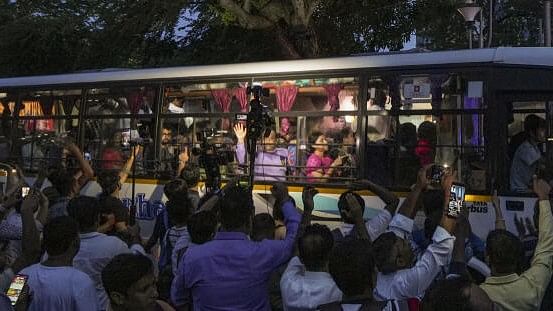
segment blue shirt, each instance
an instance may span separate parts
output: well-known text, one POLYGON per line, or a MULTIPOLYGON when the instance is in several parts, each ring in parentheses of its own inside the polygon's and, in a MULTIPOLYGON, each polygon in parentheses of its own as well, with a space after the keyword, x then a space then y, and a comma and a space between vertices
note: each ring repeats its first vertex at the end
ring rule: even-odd
POLYGON ((260 242, 251 241, 246 234, 238 232, 219 232, 212 241, 187 250, 172 287, 171 294, 172 299, 177 305, 181 305, 186 300, 187 292, 191 293, 194 310, 208 311, 213 310, 270 310, 267 284, 272 272, 291 258, 301 217, 292 202, 288 201, 283 206, 282 210, 284 215, 287 231, 285 240, 264 240, 260 242))

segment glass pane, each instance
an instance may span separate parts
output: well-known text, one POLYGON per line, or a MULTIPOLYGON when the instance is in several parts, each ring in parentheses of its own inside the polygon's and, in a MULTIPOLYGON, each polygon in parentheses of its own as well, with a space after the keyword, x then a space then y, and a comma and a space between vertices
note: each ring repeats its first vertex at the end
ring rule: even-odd
POLYGON ((25 116, 41 117, 52 116, 70 116, 77 117, 79 112, 81 97, 81 89, 76 89, 72 90, 49 90, 28 92, 19 94, 22 106, 17 107, 14 100, 8 105, 10 110, 15 111, 19 108, 18 116, 25 116))
POLYGON ((19 163, 24 170, 35 170, 42 167, 51 167, 60 165, 60 163, 64 163, 69 167, 73 167, 73 162, 66 164, 66 154, 63 149, 63 141, 76 141, 78 125, 78 119, 60 119, 56 120, 40 118, 42 119, 24 120, 19 120, 16 131, 11 134, 12 151, 10 155, 12 159, 19 163))
POLYGON ((88 115, 102 115, 125 114, 139 114, 137 115, 153 114, 156 95, 156 89, 152 87, 107 87, 105 88, 94 88, 88 90, 86 107, 88 115))
POLYGON ((153 143, 154 123, 154 119, 85 119, 84 152, 90 155, 90 158, 96 171, 107 169, 121 169, 134 148, 140 147, 140 151, 136 159, 136 171, 137 175, 147 175, 154 172, 155 147, 153 143))

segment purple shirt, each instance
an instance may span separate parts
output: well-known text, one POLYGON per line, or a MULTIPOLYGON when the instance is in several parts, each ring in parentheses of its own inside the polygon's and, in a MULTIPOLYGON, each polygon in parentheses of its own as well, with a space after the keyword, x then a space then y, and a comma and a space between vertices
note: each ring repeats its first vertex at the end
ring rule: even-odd
POLYGON ((246 234, 238 232, 218 232, 213 240, 188 250, 180 265, 171 290, 172 301, 179 306, 185 303, 189 291, 192 297, 194 310, 270 310, 267 284, 272 272, 291 258, 301 217, 293 204, 289 201, 284 204, 282 208, 286 224, 287 232, 284 240, 264 240, 260 242, 251 241, 246 234))
POLYGON ((332 158, 325 156, 322 158, 317 155, 313 152, 309 157, 307 161, 306 168, 306 173, 308 177, 314 177, 312 178, 307 178, 308 182, 316 182, 321 181, 317 178, 316 178, 312 175, 313 171, 321 170, 324 175, 326 172, 330 167, 330 166, 333 162, 332 158))
MULTIPOLYGON (((255 180, 274 181, 285 181, 286 175, 286 162, 288 158, 288 150, 283 148, 277 148, 272 152, 258 151, 256 156, 255 171, 255 180)), ((245 156, 246 152, 244 144, 237 144, 236 154, 239 164, 245 164, 245 156)))

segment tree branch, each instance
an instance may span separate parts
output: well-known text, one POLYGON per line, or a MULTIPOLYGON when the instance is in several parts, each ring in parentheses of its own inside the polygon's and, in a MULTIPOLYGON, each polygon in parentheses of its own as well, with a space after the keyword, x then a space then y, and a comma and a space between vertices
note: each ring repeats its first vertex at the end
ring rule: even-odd
POLYGON ((251 11, 251 1, 249 0, 245 0, 243 6, 244 11, 246 11, 248 13, 252 12, 251 11))
POLYGON ((244 28, 251 29, 258 29, 269 28, 273 26, 273 23, 263 17, 257 16, 250 14, 246 11, 238 4, 232 0, 219 0, 219 5, 232 13, 237 17, 239 22, 244 28))

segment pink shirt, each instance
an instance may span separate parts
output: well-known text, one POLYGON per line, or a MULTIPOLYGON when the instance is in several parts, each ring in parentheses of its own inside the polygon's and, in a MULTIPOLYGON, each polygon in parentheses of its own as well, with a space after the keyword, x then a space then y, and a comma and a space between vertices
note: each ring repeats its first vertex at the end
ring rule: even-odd
MULTIPOLYGON (((308 177, 315 177, 311 174, 315 171, 322 169, 324 175, 326 172, 330 167, 330 166, 333 162, 332 158, 325 156, 322 158, 317 155, 313 152, 309 157, 307 161, 306 168, 306 173, 308 177)), ((316 178, 307 178, 308 182, 316 182, 321 181, 320 179, 316 178)))

